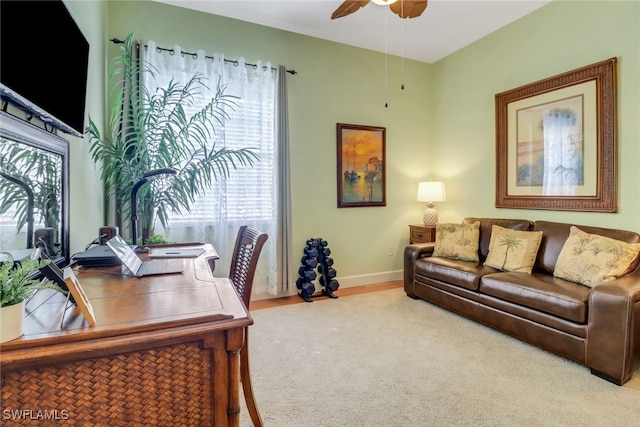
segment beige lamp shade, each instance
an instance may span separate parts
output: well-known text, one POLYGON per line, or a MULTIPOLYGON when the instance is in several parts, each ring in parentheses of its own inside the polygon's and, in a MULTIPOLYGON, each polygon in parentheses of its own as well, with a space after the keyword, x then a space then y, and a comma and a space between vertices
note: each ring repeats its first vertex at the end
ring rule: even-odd
POLYGON ((426 202, 427 206, 424 212, 423 219, 423 223, 426 225, 435 225, 438 220, 438 215, 433 203, 436 202, 446 201, 444 182, 438 181, 427 181, 425 182, 420 182, 418 188, 417 201, 422 202, 426 202))

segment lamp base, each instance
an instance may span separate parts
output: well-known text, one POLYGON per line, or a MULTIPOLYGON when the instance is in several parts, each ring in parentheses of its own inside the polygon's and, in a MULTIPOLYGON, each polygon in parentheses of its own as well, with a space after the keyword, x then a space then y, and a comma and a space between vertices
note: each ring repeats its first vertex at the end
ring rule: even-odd
POLYGON ((435 208, 429 207, 427 207, 424 212, 423 217, 423 221, 424 225, 431 225, 431 226, 435 225, 438 221, 438 214, 435 208))

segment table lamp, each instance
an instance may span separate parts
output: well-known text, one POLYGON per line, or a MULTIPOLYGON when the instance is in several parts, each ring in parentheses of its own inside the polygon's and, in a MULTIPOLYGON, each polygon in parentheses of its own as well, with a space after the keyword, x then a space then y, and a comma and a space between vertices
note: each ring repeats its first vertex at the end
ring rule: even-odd
POLYGON ((137 192, 141 186, 148 182, 167 175, 177 175, 177 170, 170 168, 163 168, 149 171, 144 174, 142 179, 137 182, 132 188, 130 204, 131 208, 131 224, 132 244, 137 246, 137 224, 138 220, 137 205, 137 192))
POLYGON ((426 182, 420 182, 418 188, 417 201, 422 202, 427 202, 423 217, 423 221, 424 225, 435 225, 438 220, 438 214, 434 206, 433 202, 446 201, 444 183, 439 181, 428 181, 426 182))

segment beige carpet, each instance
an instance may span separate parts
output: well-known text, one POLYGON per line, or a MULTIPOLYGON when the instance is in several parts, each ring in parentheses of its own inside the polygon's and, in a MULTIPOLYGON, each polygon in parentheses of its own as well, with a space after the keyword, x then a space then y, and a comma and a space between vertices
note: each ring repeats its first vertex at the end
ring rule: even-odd
MULTIPOLYGON (((255 324, 250 328, 251 366, 255 394, 266 427, 408 426, 640 426, 640 371, 621 388, 592 375, 585 367, 509 337, 425 302, 407 298, 402 288, 334 299, 318 299, 312 302, 254 311, 255 324)), ((251 423, 242 398, 241 427, 251 423)))

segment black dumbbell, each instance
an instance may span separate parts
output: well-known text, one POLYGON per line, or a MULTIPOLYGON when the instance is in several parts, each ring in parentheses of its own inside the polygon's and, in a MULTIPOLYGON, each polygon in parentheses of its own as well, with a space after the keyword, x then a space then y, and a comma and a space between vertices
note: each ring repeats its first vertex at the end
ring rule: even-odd
POLYGON ((314 258, 318 256, 318 250, 314 247, 306 246, 303 251, 307 256, 312 257, 314 258))
POLYGON ((338 281, 334 280, 330 280, 328 285, 326 286, 329 290, 333 292, 337 290, 339 288, 339 284, 338 281))
POLYGON ((311 268, 315 268, 318 263, 316 258, 311 256, 303 256, 301 260, 302 264, 307 267, 311 268))
POLYGON ((328 277, 326 278, 332 279, 336 277, 337 273, 335 269, 331 268, 327 268, 325 272, 323 273, 328 277))
POLYGON ((302 285, 300 295, 304 300, 308 302, 312 302, 311 296, 313 295, 315 291, 315 286, 312 284, 314 283, 306 282, 302 285))
POLYGON ((304 267, 300 267, 298 273, 299 271, 299 275, 307 281, 312 282, 317 276, 314 270, 305 269, 304 267))

